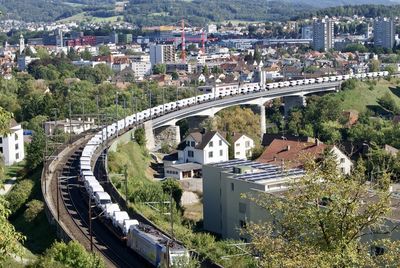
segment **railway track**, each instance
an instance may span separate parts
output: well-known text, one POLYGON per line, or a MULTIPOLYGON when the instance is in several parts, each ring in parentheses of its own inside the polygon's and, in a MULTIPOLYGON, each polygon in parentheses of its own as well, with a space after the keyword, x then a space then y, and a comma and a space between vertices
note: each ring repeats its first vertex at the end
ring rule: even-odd
MULTIPOLYGON (((91 248, 89 226, 89 213, 88 198, 78 179, 78 160, 87 138, 74 147, 72 152, 61 159, 59 159, 50 186, 53 204, 58 204, 58 208, 55 217, 59 219, 73 236, 72 238, 80 243, 88 250, 91 248), (57 194, 59 198, 57 203, 57 194)), ((108 230, 106 226, 92 213, 92 231, 93 251, 102 256, 106 263, 107 267, 152 267, 139 255, 131 250, 108 230)))

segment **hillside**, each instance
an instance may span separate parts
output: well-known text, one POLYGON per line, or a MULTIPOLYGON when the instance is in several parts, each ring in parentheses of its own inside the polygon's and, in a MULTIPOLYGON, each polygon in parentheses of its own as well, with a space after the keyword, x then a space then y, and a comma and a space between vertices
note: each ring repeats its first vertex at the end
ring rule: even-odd
MULTIPOLYGON (((400 0, 322 0, 318 1, 308 0, 285 0, 281 1, 275 0, 268 1, 264 0, 171 0, 130 0, 127 7, 124 12, 125 19, 130 22, 140 25, 154 25, 171 24, 185 17, 192 25, 203 25, 209 22, 218 22, 230 20, 243 21, 286 20, 305 14, 316 13, 321 8, 349 5, 372 4, 379 4, 383 5, 396 4, 400 4, 400 0)), ((0 0, 0 9, 3 14, 2 19, 14 19, 28 21, 54 21, 71 17, 84 12, 87 16, 107 18, 120 14, 115 14, 115 0, 0 0)))

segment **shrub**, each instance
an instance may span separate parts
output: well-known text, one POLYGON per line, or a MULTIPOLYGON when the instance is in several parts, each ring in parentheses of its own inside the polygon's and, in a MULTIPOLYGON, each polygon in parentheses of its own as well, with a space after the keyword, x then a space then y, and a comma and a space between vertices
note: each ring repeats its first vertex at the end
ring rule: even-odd
POLYGON ((41 201, 37 200, 33 200, 29 202, 26 204, 27 208, 24 213, 23 215, 26 222, 31 222, 35 220, 39 214, 43 211, 44 207, 44 203, 41 201))
POLYGON ((144 128, 137 128, 134 133, 134 136, 137 143, 141 146, 147 145, 146 144, 145 132, 144 128))
POLYGON ((6 197, 6 198, 9 203, 9 210, 10 208, 12 215, 16 212, 25 204, 32 192, 32 190, 34 186, 34 182, 31 180, 25 179, 16 184, 11 191, 6 197))

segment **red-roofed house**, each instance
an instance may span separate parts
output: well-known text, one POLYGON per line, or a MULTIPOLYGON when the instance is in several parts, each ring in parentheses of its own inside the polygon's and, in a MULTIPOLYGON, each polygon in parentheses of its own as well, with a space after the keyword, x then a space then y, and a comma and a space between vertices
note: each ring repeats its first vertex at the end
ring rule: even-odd
POLYGON ((296 141, 275 139, 265 150, 261 156, 256 160, 261 163, 268 163, 278 165, 282 165, 293 168, 296 167, 301 168, 304 163, 304 158, 314 157, 316 159, 321 158, 326 148, 331 150, 337 161, 338 167, 343 174, 349 174, 353 165, 349 157, 348 157, 335 146, 331 146, 321 143, 317 138, 315 142, 302 142, 296 141))

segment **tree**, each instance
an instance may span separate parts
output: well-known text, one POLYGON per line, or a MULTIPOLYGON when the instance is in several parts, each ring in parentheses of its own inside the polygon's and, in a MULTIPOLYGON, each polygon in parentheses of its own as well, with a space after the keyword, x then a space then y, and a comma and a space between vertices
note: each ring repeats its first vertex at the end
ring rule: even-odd
POLYGON ((182 188, 181 186, 177 180, 172 178, 170 178, 163 181, 162 185, 162 189, 164 193, 168 195, 172 195, 172 197, 174 200, 178 209, 180 206, 181 199, 183 192, 182 188))
POLYGON ((146 144, 145 129, 143 128, 137 128, 134 133, 135 141, 139 144, 137 145, 143 146, 147 145, 146 144))
POLYGON ((84 60, 90 60, 92 59, 92 55, 90 51, 87 49, 86 49, 82 52, 81 53, 81 58, 84 60))
POLYGON ((164 64, 157 64, 155 65, 154 65, 153 69, 153 73, 156 74, 165 74, 166 72, 166 65, 164 64))
MULTIPOLYGON (((268 218, 264 223, 249 223, 244 231, 251 236, 254 245, 254 249, 260 256, 260 266, 271 267, 379 267, 382 262, 389 263, 388 267, 397 265, 399 258, 398 252, 390 252, 387 247, 384 256, 374 257, 371 253, 371 245, 360 240, 364 235, 371 231, 376 231, 384 226, 384 217, 390 213, 390 194, 387 188, 385 189, 376 184, 365 184, 365 168, 362 164, 358 164, 350 177, 342 176, 337 168, 335 160, 329 156, 321 162, 313 160, 308 160, 305 165, 306 173, 304 177, 292 182, 288 190, 282 194, 277 195, 262 193, 246 194, 245 197, 254 202, 264 210, 268 218)), ((373 243, 380 246, 385 245, 388 241, 377 241, 373 243)), ((381 179, 386 182, 389 178, 385 173, 381 179)), ((390 248, 398 248, 400 243, 396 242, 390 248)))
POLYGON ((105 45, 103 45, 99 47, 99 55, 103 56, 107 56, 111 55, 111 52, 109 47, 105 45))
POLYGON ((10 123, 13 117, 12 113, 11 113, 7 111, 2 107, 0 107, 0 135, 3 136, 4 136, 10 133, 10 123))
POLYGON ((229 159, 234 159, 235 155, 234 157, 234 148, 235 144, 233 142, 232 135, 231 133, 227 133, 226 136, 226 141, 227 141, 229 145, 228 150, 228 155, 229 159))
POLYGON ((178 80, 179 79, 179 75, 176 71, 171 74, 173 80, 178 80))
POLYGON ((393 113, 396 114, 399 112, 399 108, 396 102, 390 93, 386 92, 382 97, 377 100, 378 104, 388 111, 393 113))
POLYGON ((379 60, 372 60, 370 64, 370 71, 373 72, 378 72, 380 70, 380 66, 381 64, 379 60))
POLYGON ((32 170, 38 167, 42 164, 44 150, 45 148, 45 134, 43 129, 41 128, 36 128, 38 129, 33 129, 34 133, 33 132, 33 137, 31 143, 27 146, 26 165, 29 170, 32 170))
POLYGON ((203 73, 204 75, 208 75, 209 74, 209 70, 207 65, 206 64, 203 68, 202 74, 203 73))
POLYGON ((12 224, 7 220, 10 214, 10 210, 7 208, 8 204, 3 197, 0 197, 0 228, 1 232, 0 239, 0 267, 2 264, 10 255, 19 255, 23 252, 20 244, 26 238, 17 232, 12 224))
POLYGON ((70 241, 69 243, 59 242, 55 242, 45 253, 39 260, 34 263, 31 267, 58 267, 64 266, 65 267, 88 268, 101 268, 105 267, 104 261, 97 255, 89 253, 85 249, 82 245, 75 241, 70 241))

